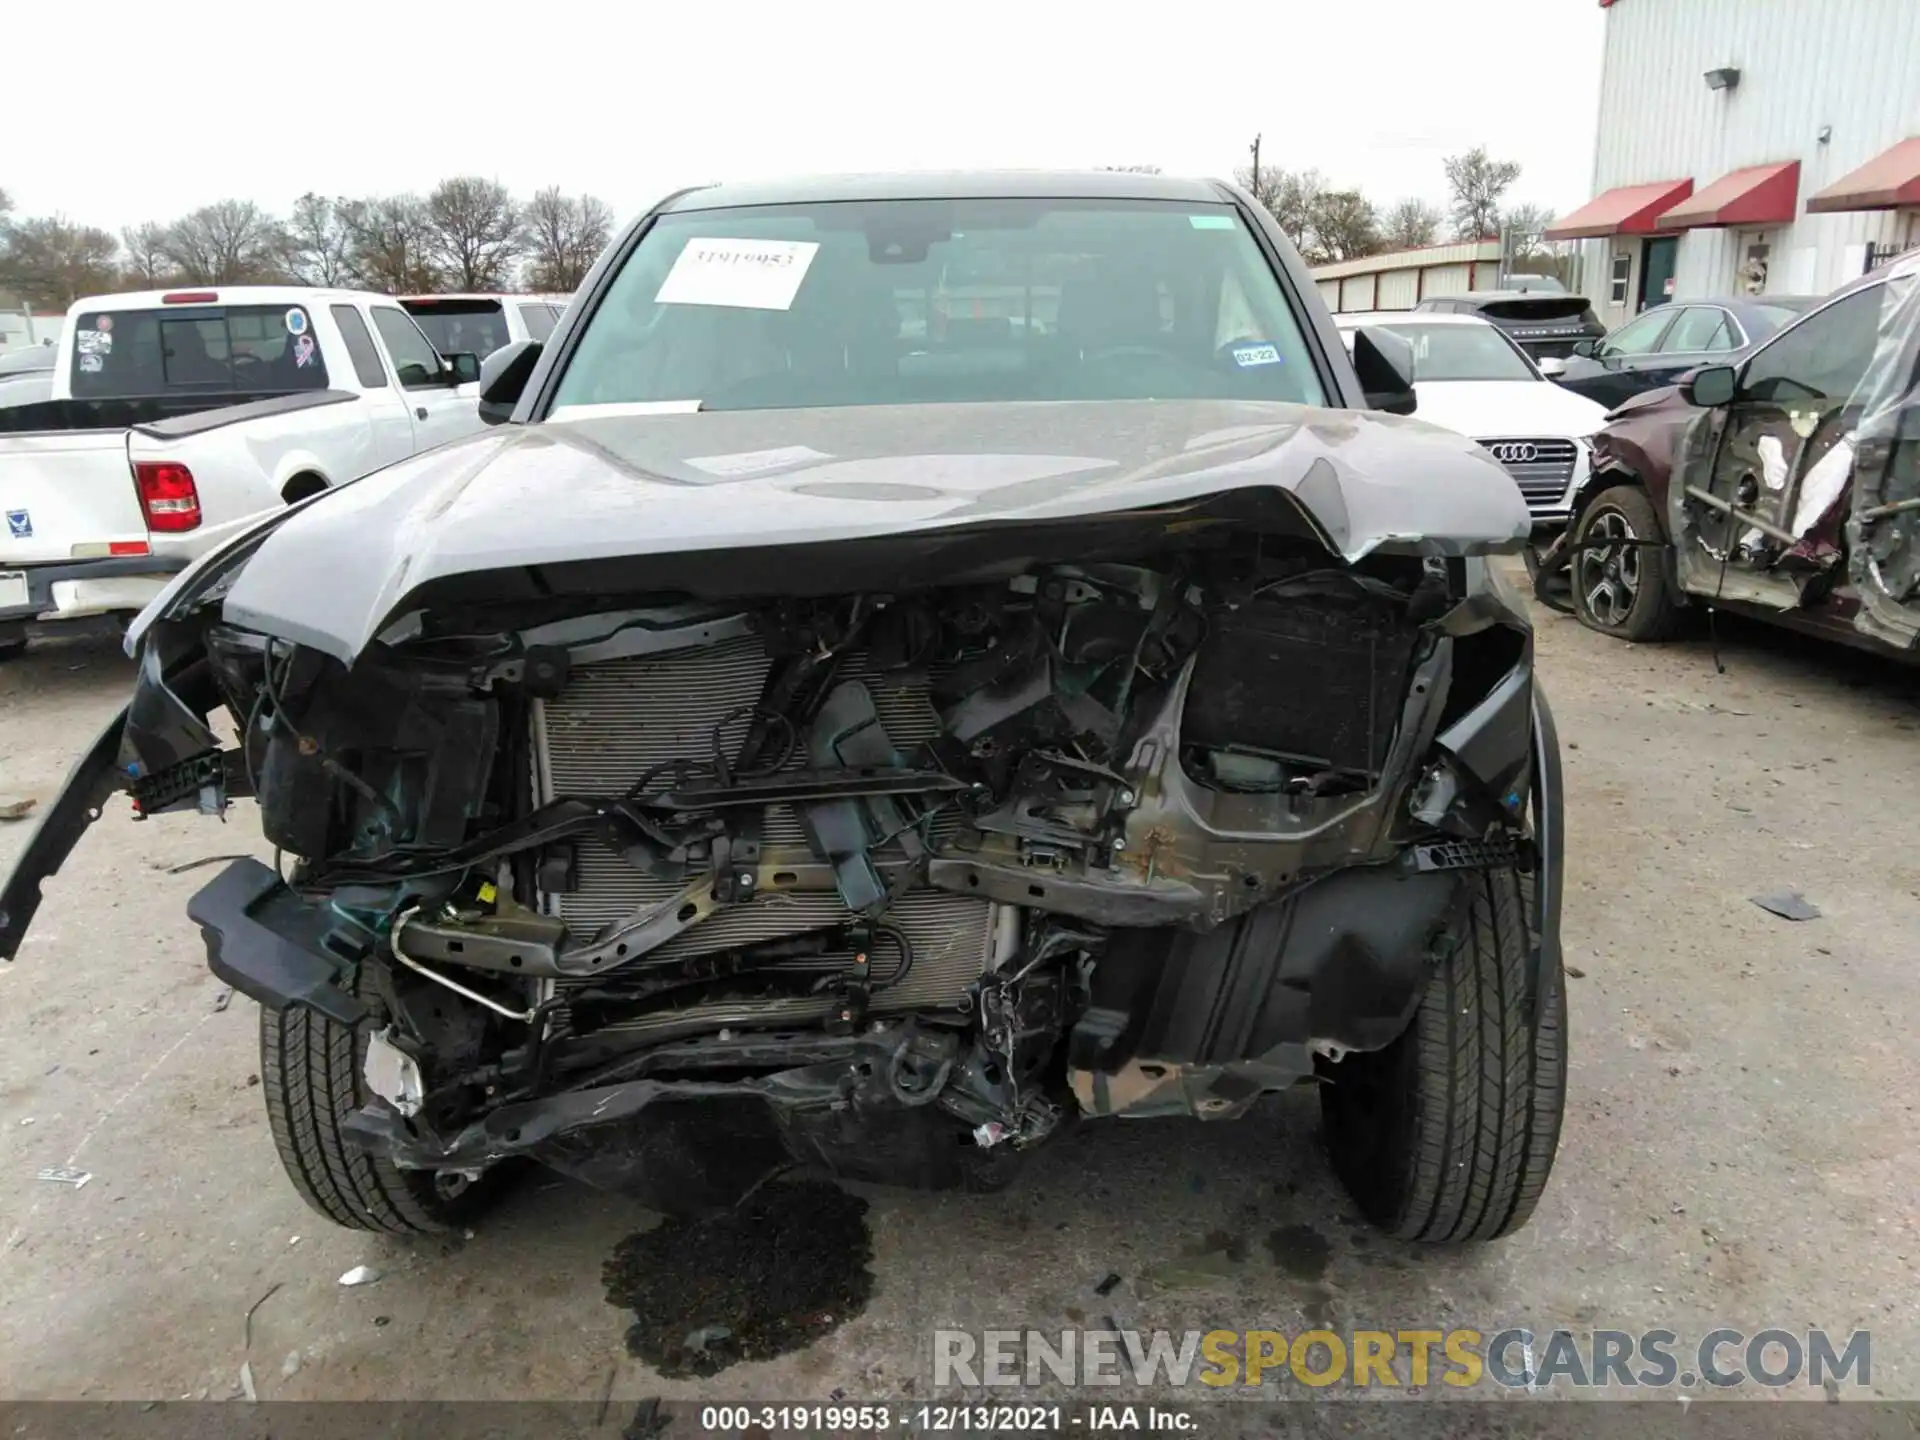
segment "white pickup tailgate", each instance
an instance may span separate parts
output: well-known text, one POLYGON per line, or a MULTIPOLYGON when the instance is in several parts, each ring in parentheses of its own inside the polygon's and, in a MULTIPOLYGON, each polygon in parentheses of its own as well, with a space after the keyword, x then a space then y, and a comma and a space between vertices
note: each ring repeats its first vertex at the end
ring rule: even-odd
POLYGON ((131 476, 124 430, 0 435, 0 512, 4 512, 5 529, 0 531, 0 567, 76 559, 75 546, 84 546, 81 555, 108 553, 97 547, 118 542, 147 542, 148 531, 131 476))

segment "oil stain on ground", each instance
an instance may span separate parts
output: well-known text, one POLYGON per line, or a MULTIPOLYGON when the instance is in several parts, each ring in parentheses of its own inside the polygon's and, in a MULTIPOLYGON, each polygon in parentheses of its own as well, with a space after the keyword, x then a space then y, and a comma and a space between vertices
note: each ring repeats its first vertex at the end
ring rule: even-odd
POLYGON ((1247 1258, 1246 1241, 1241 1235, 1222 1230, 1212 1230, 1199 1242, 1184 1247, 1179 1258, 1152 1267, 1145 1273, 1147 1278, 1163 1289, 1179 1290, 1204 1288, 1227 1282, 1235 1277, 1247 1258))
POLYGON ((1275 1266, 1293 1279, 1312 1282, 1321 1280, 1326 1274, 1331 1258, 1330 1242, 1311 1225, 1297 1224, 1276 1229, 1267 1236, 1266 1247, 1275 1266))
POLYGON ((768 1359, 809 1345, 864 1308, 872 1294, 871 1241, 865 1218, 867 1203, 824 1181, 802 1181, 769 1185, 726 1212, 697 1219, 672 1218, 620 1242, 602 1271, 608 1302, 635 1315, 626 1337, 629 1352, 667 1377, 708 1376, 738 1362, 768 1359))

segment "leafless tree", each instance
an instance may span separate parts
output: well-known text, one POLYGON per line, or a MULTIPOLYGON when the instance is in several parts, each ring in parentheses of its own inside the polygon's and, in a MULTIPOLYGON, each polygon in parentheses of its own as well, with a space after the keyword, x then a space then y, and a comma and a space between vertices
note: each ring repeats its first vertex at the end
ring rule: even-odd
POLYGON ((121 242, 126 256, 122 269, 125 284, 146 289, 158 288, 177 277, 177 272, 167 253, 165 227, 150 221, 122 229, 121 242))
POLYGON ((1315 264, 1359 258, 1380 252, 1379 218, 1374 206, 1357 190, 1323 190, 1315 196, 1309 208, 1308 224, 1310 233, 1309 257, 1315 264))
POLYGON ((62 309, 83 295, 112 290, 116 280, 118 243, 110 232, 94 227, 76 225, 57 215, 8 223, 4 247, 0 249, 0 287, 15 293, 26 305, 62 309))
POLYGON ((528 262, 526 283, 533 291, 547 293, 570 293, 578 287, 610 238, 613 213, 603 201, 591 196, 568 197, 556 185, 539 191, 525 210, 524 231, 528 262))
POLYGON ((1546 243, 1542 234, 1555 218, 1555 212, 1547 207, 1533 204, 1520 204, 1507 209, 1500 218, 1500 228, 1503 236, 1510 236, 1523 253, 1542 248, 1546 243))
POLYGON ((198 208, 167 227, 161 250, 186 283, 212 285, 268 282, 281 277, 280 253, 283 239, 273 218, 254 202, 229 199, 198 208))
POLYGON ((1470 241, 1497 237, 1502 198, 1521 173, 1517 162, 1491 160, 1484 146, 1477 146, 1463 154, 1446 158, 1443 163, 1451 198, 1450 214, 1456 239, 1470 241))
POLYGON ((1305 252, 1310 246, 1313 207, 1317 198, 1326 188, 1326 180, 1316 169, 1294 172, 1262 165, 1257 176, 1250 167, 1242 167, 1235 175, 1236 181, 1269 211, 1297 248, 1305 252))
POLYGON ((310 192, 300 196, 284 229, 284 264, 290 275, 303 284, 334 288, 352 283, 353 276, 353 237, 340 211, 346 203, 310 192))
POLYGON ((452 287, 469 291, 495 291, 507 288, 515 261, 523 245, 520 209, 505 186, 496 181, 470 176, 444 180, 429 196, 426 203, 432 254, 452 287))
POLYGON ((1405 250, 1433 245, 1438 239, 1442 216, 1436 207, 1420 199, 1404 199, 1388 208, 1381 218, 1381 237, 1383 245, 1390 250, 1405 250))
POLYGON ((1552 276, 1570 285, 1576 280, 1577 251, 1545 239, 1544 233, 1556 216, 1556 212, 1542 205, 1521 204, 1509 208, 1501 218, 1503 257, 1507 272, 1552 276))
POLYGON ((403 294, 429 292, 440 288, 443 277, 432 255, 433 232, 425 202, 413 194, 337 202, 336 212, 349 237, 351 274, 355 283, 386 293, 403 294))

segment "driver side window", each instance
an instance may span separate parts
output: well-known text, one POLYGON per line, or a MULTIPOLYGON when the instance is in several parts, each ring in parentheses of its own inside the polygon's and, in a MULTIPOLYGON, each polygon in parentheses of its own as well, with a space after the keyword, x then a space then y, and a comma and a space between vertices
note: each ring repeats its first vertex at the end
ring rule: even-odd
POLYGON ((1875 352, 1879 315, 1887 287, 1874 284, 1833 303, 1784 332, 1754 355, 1744 376, 1742 388, 1745 398, 1760 401, 1783 401, 1817 398, 1845 402, 1862 380, 1875 352))
POLYGON ((403 388, 412 389, 444 387, 451 378, 439 354, 407 314, 393 306, 375 306, 371 312, 375 326, 386 349, 396 377, 403 388))
POLYGON ((1655 349, 1661 335, 1674 316, 1672 311, 1660 310, 1643 315, 1606 337, 1599 348, 1598 354, 1605 356, 1617 355, 1632 356, 1650 353, 1655 349))

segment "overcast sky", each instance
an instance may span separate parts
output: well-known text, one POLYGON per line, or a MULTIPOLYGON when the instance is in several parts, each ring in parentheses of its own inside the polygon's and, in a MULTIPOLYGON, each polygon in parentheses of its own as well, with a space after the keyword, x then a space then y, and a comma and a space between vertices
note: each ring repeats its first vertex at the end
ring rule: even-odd
POLYGON ((301 191, 355 195, 421 189, 457 172, 493 176, 523 195, 549 183, 602 195, 623 218, 681 184, 823 171, 1154 164, 1171 173, 1224 174, 1246 162, 1248 141, 1263 132, 1263 162, 1319 171, 1376 199, 1444 198, 1441 157, 1480 144, 1524 167, 1509 200, 1567 209, 1588 198, 1604 16, 1595 0, 1109 0, 840 0, 677 3, 673 0, 249 0, 92 0, 86 5, 0 0, 0 92, 26 123, 5 125, 0 180, 18 208, 116 228, 234 195, 283 211, 301 191))

